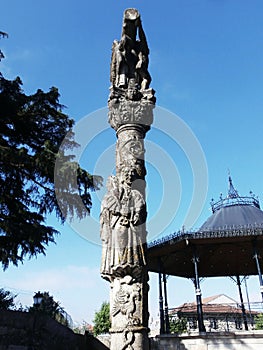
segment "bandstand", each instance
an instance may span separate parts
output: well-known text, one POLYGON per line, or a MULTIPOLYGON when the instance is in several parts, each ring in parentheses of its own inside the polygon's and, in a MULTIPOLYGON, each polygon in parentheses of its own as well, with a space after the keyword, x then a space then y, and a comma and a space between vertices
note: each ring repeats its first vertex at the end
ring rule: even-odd
POLYGON ((152 242, 148 246, 148 267, 150 272, 159 273, 159 296, 160 318, 160 334, 169 333, 169 324, 166 281, 166 275, 170 275, 192 279, 194 283, 196 298, 198 326, 199 332, 205 332, 200 284, 200 278, 215 277, 230 277, 236 282, 239 292, 245 330, 248 330, 248 326, 241 288, 241 276, 259 275, 259 292, 263 301, 263 285, 260 254, 263 250, 263 214, 258 199, 251 193, 246 197, 240 196, 233 185, 230 175, 228 194, 225 198, 221 196, 218 202, 211 201, 212 214, 198 230, 193 232, 179 232, 152 242))

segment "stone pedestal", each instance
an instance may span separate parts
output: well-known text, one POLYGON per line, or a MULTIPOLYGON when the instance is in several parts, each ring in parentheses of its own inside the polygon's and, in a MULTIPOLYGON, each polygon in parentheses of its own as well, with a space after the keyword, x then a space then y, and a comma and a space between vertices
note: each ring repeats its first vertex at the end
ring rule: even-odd
POLYGON ((147 272, 144 272, 145 276, 144 280, 127 275, 122 278, 115 278, 111 284, 110 308, 111 316, 111 349, 149 349, 148 338, 148 303, 147 296, 148 292, 147 277, 147 272))

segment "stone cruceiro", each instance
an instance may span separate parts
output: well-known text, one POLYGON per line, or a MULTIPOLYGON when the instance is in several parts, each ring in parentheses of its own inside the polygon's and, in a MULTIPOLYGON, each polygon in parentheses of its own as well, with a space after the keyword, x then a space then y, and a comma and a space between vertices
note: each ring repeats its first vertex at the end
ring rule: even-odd
POLYGON ((153 120, 153 111, 155 104, 154 90, 150 88, 151 77, 148 71, 149 55, 149 49, 139 13, 136 9, 128 9, 124 11, 121 39, 113 42, 110 74, 111 86, 108 104, 109 112, 109 123, 116 132, 117 139, 116 148, 116 175, 109 176, 107 183, 107 192, 102 202, 100 219, 101 225, 102 254, 101 265, 101 276, 111 283, 110 301, 111 333, 111 350, 149 350, 148 329, 148 284, 146 230, 146 220, 147 214, 145 198, 145 177, 146 173, 144 155, 144 138, 153 120))

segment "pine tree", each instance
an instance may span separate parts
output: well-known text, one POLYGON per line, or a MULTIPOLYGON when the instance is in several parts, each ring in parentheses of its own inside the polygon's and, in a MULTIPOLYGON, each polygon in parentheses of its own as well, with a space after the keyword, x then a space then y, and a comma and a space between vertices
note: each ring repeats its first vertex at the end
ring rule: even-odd
MULTIPOLYGON (((0 38, 3 38, 8 37, 8 34, 2 31, 0 31, 0 38)), ((1 50, 0 48, 0 61, 5 57, 2 51, 1 50)))
POLYGON ((2 288, 0 288, 0 310, 11 310, 15 309, 15 304, 14 300, 16 296, 17 295, 14 295, 9 291, 2 288))
POLYGON ((82 218, 89 214, 92 203, 89 191, 99 189, 102 182, 102 177, 91 175, 74 161, 74 156, 65 153, 77 146, 70 131, 75 122, 62 112, 63 107, 59 102, 59 91, 53 87, 47 92, 40 90, 31 95, 26 95, 22 89, 22 83, 19 77, 14 80, 7 80, 0 74, 0 261, 5 270, 11 263, 15 265, 23 261, 26 256, 30 257, 45 253, 46 247, 50 242, 54 242, 58 230, 46 225, 45 221, 48 214, 55 213, 62 224, 66 218, 72 218, 75 214, 78 218, 82 218), (59 147, 64 139, 62 151, 59 147), (55 187, 54 178, 58 179, 55 187), (60 202, 58 206, 57 197, 60 202))

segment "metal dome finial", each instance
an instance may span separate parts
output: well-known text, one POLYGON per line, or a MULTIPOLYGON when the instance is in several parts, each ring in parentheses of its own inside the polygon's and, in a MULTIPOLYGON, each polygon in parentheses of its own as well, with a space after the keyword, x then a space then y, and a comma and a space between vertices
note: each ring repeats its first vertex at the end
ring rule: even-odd
POLYGON ((230 173, 229 169, 228 172, 228 177, 229 185, 228 194, 224 199, 221 192, 220 198, 216 203, 213 199, 213 201, 211 201, 211 205, 212 211, 213 213, 221 208, 236 205, 251 205, 260 209, 260 206, 259 201, 251 191, 250 192, 250 196, 239 196, 238 192, 234 187, 230 173))
POLYGON ((235 188, 233 184, 232 180, 229 169, 228 171, 228 175, 229 185, 228 194, 228 198, 238 198, 239 196, 238 192, 235 188))

